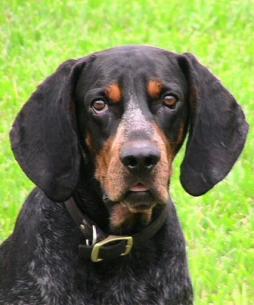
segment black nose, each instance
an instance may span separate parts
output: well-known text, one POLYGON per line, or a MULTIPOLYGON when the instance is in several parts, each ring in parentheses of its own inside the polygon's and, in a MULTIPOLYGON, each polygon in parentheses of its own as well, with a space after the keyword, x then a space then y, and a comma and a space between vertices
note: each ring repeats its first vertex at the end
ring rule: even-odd
POLYGON ((140 175, 144 174, 149 171, 153 169, 160 159, 160 152, 157 147, 153 144, 149 142, 129 142, 124 145, 122 149, 120 158, 125 167, 127 167, 132 173, 140 175))

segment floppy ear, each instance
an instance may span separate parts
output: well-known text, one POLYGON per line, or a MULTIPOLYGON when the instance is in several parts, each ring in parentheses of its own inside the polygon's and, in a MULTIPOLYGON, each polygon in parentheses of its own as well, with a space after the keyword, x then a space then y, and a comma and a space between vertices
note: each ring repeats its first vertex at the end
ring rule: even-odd
POLYGON ((244 146, 248 130, 248 124, 246 123, 244 113, 232 95, 224 88, 220 82, 208 69, 201 65, 193 55, 187 53, 179 57, 179 63, 187 79, 189 86, 189 104, 190 118, 189 137, 187 143, 185 156, 181 168, 181 182, 185 190, 192 195, 197 196, 201 195, 205 193, 226 176, 236 161, 244 146))
POLYGON ((49 198, 55 201, 63 201, 69 198, 78 181, 80 158, 77 136, 75 130, 75 110, 73 106, 74 102, 72 96, 76 81, 85 61, 70 60, 61 65, 56 72, 44 81, 33 94, 17 116, 10 134, 12 148, 15 156, 21 167, 30 179, 40 188, 44 191, 49 198))

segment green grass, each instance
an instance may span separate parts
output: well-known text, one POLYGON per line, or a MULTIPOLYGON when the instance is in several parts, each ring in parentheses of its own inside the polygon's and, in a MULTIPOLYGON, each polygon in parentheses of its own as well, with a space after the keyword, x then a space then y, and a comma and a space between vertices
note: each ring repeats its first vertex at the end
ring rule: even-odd
MULTIPOLYGON (((0 189, 0 240, 5 239, 12 231, 15 219, 22 204, 32 187, 31 183, 21 171, 14 159, 9 145, 8 132, 16 114, 38 84, 55 69, 60 63, 69 58, 76 58, 95 51, 119 45, 134 44, 145 44, 157 46, 181 53, 187 51, 192 52, 219 77, 240 102, 245 110, 250 126, 254 125, 254 87, 253 83, 254 67, 254 0, 235 1, 223 0, 194 0, 102 1, 97 0, 91 1, 42 1, 2 0, 0 4, 0 189)), ((188 243, 191 272, 195 288, 197 305, 254 305, 254 177, 254 134, 251 127, 245 151, 229 176, 206 195, 199 198, 193 198, 184 192, 178 180, 179 169, 182 153, 175 163, 175 173, 171 191, 178 208, 188 243)))

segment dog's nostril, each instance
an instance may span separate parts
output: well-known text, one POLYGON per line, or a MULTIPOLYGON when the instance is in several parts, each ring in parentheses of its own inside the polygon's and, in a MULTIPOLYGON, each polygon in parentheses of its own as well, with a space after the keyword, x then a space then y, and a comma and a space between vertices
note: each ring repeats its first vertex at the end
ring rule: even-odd
POLYGON ((151 155, 147 157, 146 157, 144 161, 144 165, 147 169, 151 169, 158 163, 159 159, 159 155, 151 155))
POLYGON ((128 156, 124 158, 123 161, 124 165, 131 169, 137 167, 138 163, 137 159, 133 156, 128 156))

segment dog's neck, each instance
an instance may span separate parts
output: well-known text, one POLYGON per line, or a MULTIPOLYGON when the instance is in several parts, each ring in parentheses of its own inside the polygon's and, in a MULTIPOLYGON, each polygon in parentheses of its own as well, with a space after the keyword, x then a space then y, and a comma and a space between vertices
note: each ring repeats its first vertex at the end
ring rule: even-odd
POLYGON ((97 180, 94 177, 92 168, 85 168, 83 172, 85 172, 85 176, 81 170, 80 178, 79 182, 73 196, 78 206, 82 212, 90 218, 102 229, 108 231, 109 229, 109 219, 110 217, 109 212, 103 200, 103 193, 97 180))

